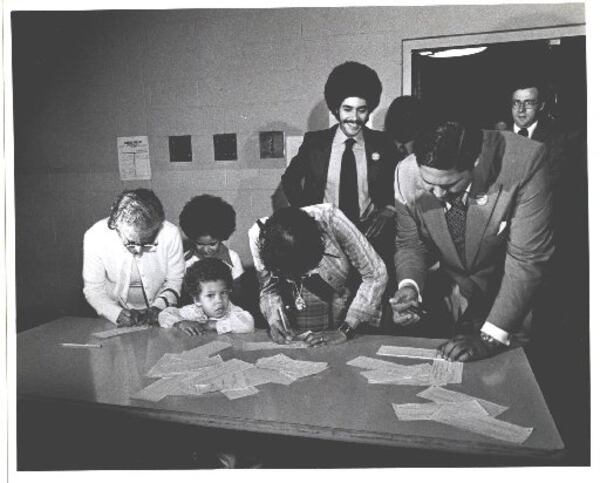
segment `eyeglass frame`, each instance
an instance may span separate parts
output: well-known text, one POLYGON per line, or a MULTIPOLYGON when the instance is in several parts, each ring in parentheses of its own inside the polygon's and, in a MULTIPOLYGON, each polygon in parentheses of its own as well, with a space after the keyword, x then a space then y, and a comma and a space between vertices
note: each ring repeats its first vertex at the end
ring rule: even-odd
POLYGON ((512 108, 512 109, 521 110, 521 108, 525 108, 527 110, 531 110, 535 108, 540 105, 539 101, 537 100, 529 100, 529 99, 524 101, 516 100, 512 100, 511 104, 512 108))
MULTIPOLYGON (((156 248, 158 245, 158 241, 156 240, 152 243, 145 244, 141 243, 130 242, 130 241, 125 239, 118 227, 114 228, 122 242, 124 247, 128 249, 134 249, 138 248, 144 251, 149 251, 156 248)), ((155 236, 158 236, 158 231, 157 233, 155 236)))

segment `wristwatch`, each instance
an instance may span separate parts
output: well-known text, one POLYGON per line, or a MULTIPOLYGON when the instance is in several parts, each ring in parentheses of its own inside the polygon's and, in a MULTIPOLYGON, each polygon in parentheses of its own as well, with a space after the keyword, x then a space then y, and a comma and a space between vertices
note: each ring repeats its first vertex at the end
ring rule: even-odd
POLYGON ((339 328, 338 330, 345 335, 346 339, 349 340, 354 336, 355 330, 355 329, 351 327, 348 323, 344 322, 339 328))
POLYGON ((484 343, 487 346, 497 351, 506 347, 503 344, 486 333, 482 332, 480 332, 480 338, 484 343))

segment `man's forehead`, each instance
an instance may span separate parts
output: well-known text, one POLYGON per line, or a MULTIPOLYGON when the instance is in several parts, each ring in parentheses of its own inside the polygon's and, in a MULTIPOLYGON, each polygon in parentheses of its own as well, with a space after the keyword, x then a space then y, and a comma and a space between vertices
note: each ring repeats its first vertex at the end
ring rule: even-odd
POLYGON ((531 87, 527 88, 517 89, 513 92, 513 99, 519 99, 524 98, 537 99, 539 95, 539 90, 535 87, 531 87))
POLYGON ((341 101, 341 106, 358 107, 365 107, 367 106, 367 102, 365 99, 358 97, 348 97, 341 101))

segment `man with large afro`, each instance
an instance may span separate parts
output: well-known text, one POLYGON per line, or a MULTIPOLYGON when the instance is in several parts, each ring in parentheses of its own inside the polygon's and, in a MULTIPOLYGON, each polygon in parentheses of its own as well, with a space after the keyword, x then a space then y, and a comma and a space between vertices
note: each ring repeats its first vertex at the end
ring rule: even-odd
POLYGON ((385 133, 368 128, 366 124, 370 115, 379 103, 383 87, 376 72, 366 65, 351 60, 334 68, 327 79, 324 91, 325 101, 338 123, 326 130, 307 132, 297 154, 292 160, 282 177, 282 188, 291 206, 298 207, 323 203, 331 203, 339 208, 366 236, 384 260, 393 274, 393 239, 394 197, 393 176, 397 158, 395 146, 385 133))

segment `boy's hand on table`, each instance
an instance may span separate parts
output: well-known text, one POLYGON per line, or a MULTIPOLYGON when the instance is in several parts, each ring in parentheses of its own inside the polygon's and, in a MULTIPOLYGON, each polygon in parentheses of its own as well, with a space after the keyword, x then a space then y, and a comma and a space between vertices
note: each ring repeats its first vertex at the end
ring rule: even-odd
POLYGON ((173 327, 191 336, 195 336, 202 335, 206 330, 205 324, 197 321, 187 320, 183 320, 174 324, 173 327))

